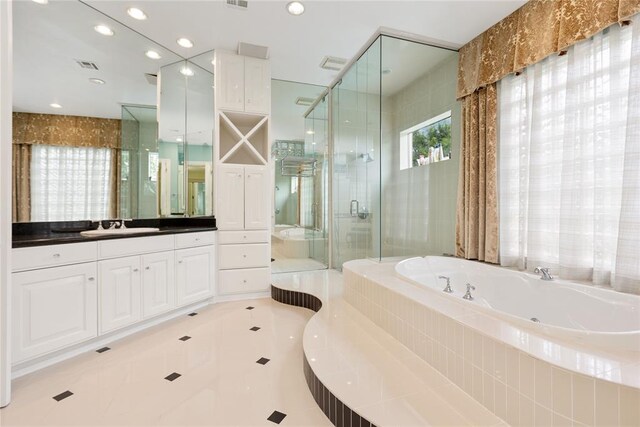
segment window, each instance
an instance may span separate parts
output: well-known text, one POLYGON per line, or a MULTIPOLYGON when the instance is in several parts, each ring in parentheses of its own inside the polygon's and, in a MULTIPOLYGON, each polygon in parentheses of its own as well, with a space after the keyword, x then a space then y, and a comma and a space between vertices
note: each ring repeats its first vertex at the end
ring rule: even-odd
POLYGON ((640 25, 635 22, 624 28, 615 25, 590 39, 572 46, 564 56, 553 56, 525 69, 521 75, 504 77, 499 86, 500 148, 499 152, 500 200, 500 258, 503 265, 532 269, 539 265, 549 267, 561 277, 612 286, 617 289, 640 293, 640 189, 640 125, 640 25))
POLYGON ((422 123, 405 130, 400 133, 400 169, 407 169, 416 166, 421 166, 449 159, 451 155, 451 111, 447 111, 422 123))
POLYGON ((94 220, 108 218, 110 213, 111 187, 111 161, 112 151, 108 149, 39 145, 34 145, 32 149, 31 172, 31 221, 94 220))

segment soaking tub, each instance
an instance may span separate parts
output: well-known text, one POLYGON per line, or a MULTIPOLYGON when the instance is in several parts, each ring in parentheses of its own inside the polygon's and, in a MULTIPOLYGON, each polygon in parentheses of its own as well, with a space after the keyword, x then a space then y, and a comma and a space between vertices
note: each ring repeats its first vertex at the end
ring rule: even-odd
POLYGON ((305 229, 300 227, 278 228, 276 226, 272 235, 272 242, 278 246, 278 251, 287 258, 309 258, 310 249, 309 248, 310 240, 305 239, 305 229))
POLYGON ((417 285, 465 304, 469 304, 480 310, 513 323, 545 334, 601 347, 618 348, 640 352, 640 296, 620 293, 615 291, 582 285, 562 280, 542 281, 539 276, 477 262, 448 257, 429 256, 422 258, 412 258, 399 262, 395 267, 396 275, 417 285), (466 291, 466 283, 476 286, 471 292, 474 299, 470 301, 462 298, 466 291), (442 292, 447 282, 438 276, 449 276, 453 293, 442 292))

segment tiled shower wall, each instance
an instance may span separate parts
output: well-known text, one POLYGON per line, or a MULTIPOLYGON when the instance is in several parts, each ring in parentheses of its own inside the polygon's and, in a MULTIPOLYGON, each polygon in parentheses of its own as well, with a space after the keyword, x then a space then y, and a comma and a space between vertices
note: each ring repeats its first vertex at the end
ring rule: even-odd
POLYGON ((345 298, 349 303, 499 417, 514 426, 568 426, 575 425, 598 426, 640 426, 640 390, 561 369, 504 343, 488 337, 436 311, 431 309, 345 267, 344 272, 345 298))

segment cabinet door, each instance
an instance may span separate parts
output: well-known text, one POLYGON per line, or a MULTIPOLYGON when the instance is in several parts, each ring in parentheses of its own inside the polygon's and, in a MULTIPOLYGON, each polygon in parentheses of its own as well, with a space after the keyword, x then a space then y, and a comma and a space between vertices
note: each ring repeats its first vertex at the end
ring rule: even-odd
POLYGON ((176 292, 175 279, 175 259, 173 251, 143 255, 141 258, 142 274, 142 314, 145 319, 168 311, 175 307, 175 296, 176 292))
POLYGON ((141 277, 139 256, 100 261, 98 264, 100 281, 99 286, 100 316, 100 330, 101 334, 135 323, 141 319, 141 296, 140 285, 141 277))
POLYGON ((217 109, 239 111, 244 111, 245 81, 245 57, 229 53, 220 52, 216 54, 216 70, 215 75, 217 79, 216 84, 216 91, 217 109))
POLYGON ((93 338, 97 336, 97 282, 96 262, 44 269, 12 274, 13 324, 13 362, 17 363, 74 344, 93 338))
POLYGON ((245 229, 265 229, 269 228, 270 216, 270 192, 268 187, 270 175, 266 167, 245 167, 245 182, 244 201, 245 205, 244 216, 245 229))
POLYGON ((214 246, 207 246, 180 250, 176 251, 176 275, 177 297, 177 305, 181 306, 200 301, 212 296, 215 266, 214 265, 214 246))
POLYGON ((244 212, 245 208, 244 193, 244 167, 240 166, 224 166, 220 165, 219 170, 217 188, 216 215, 217 227, 222 230, 240 230, 244 229, 244 212))
POLYGON ((245 57, 245 103, 244 107, 246 112, 251 112, 268 114, 270 110, 270 83, 271 81, 269 61, 250 57, 245 57))

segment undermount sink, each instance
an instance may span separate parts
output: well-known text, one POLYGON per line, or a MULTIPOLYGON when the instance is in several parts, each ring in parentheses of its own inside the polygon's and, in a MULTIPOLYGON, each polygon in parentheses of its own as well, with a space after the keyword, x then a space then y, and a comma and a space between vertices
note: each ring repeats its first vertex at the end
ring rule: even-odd
POLYGON ((98 236, 121 235, 133 234, 146 233, 150 233, 159 231, 159 228, 145 227, 141 227, 137 228, 128 228, 106 229, 101 229, 82 231, 80 234, 83 236, 93 237, 98 236))

